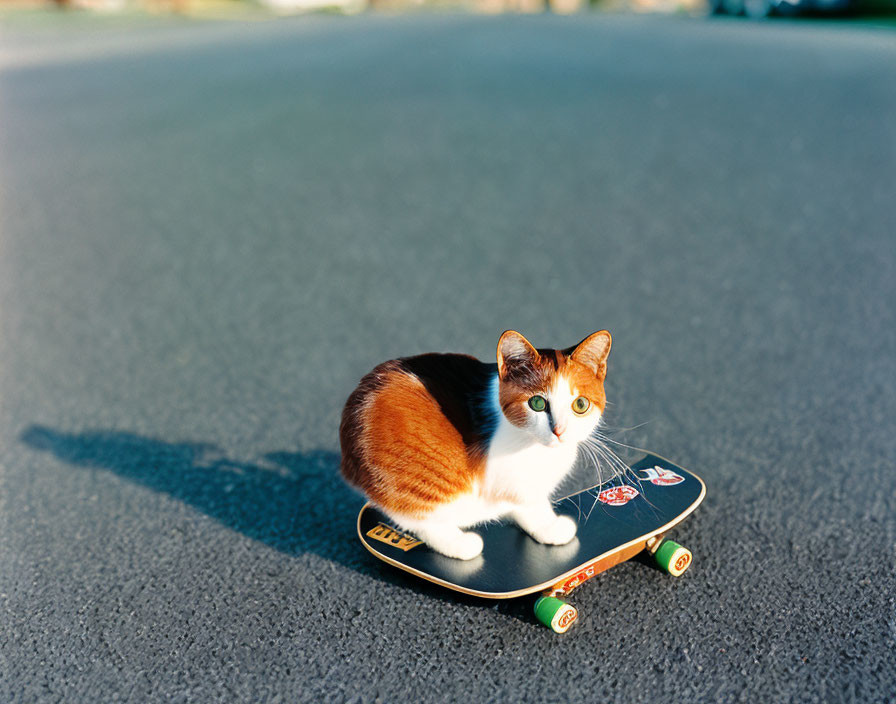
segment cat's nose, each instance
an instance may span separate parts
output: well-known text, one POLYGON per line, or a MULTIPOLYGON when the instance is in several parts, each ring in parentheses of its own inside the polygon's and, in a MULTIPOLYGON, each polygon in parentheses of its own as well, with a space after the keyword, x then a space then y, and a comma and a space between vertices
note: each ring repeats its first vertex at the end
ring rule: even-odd
POLYGON ((552 428, 552 432, 559 438, 561 437, 563 433, 566 429, 566 424, 555 424, 552 428))

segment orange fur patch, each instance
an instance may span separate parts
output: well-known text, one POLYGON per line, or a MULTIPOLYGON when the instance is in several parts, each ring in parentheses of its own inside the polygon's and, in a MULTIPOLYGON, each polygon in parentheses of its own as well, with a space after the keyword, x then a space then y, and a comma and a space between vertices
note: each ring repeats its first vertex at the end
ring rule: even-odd
POLYGON ((365 471, 356 473, 351 478, 373 502, 390 511, 411 517, 421 517, 433 509, 470 490, 482 467, 481 458, 469 452, 458 429, 445 417, 436 401, 417 377, 395 368, 385 370, 367 397, 357 417, 362 429, 358 439, 365 471))

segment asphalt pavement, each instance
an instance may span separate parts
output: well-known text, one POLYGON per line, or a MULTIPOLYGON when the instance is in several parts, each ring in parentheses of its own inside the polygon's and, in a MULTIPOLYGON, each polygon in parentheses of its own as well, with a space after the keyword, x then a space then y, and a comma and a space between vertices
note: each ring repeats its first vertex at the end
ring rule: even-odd
POLYGON ((896 32, 847 22, 767 22, 594 14, 580 17, 425 15, 312 17, 266 22, 124 21, 10 22, 0 25, 0 702, 298 701, 891 702, 896 698, 896 467, 896 32), (384 359, 428 351, 458 351, 490 359, 503 329, 517 328, 540 346, 568 346, 601 327, 612 331, 608 421, 621 441, 648 448, 702 475, 709 489, 705 504, 676 533, 696 558, 679 581, 635 560, 613 569, 575 592, 580 621, 562 637, 534 623, 529 600, 490 602, 459 596, 402 575, 364 552, 353 533, 361 499, 340 482, 337 429, 343 401, 363 374, 384 359))

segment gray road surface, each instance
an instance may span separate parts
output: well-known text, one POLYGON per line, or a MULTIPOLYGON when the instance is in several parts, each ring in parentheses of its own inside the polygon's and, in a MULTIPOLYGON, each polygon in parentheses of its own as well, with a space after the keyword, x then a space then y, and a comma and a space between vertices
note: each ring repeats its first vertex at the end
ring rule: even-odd
POLYGON ((437 16, 314 18, 243 24, 79 22, 74 30, 13 22, 0 37, 0 701, 306 701, 885 702, 896 696, 896 243, 896 34, 839 23, 763 23, 597 15, 582 18, 437 16), (621 436, 700 472, 710 488, 705 505, 677 534, 695 553, 694 568, 678 582, 634 561, 607 573, 574 595, 583 616, 574 631, 560 638, 532 621, 529 600, 495 604, 457 597, 390 571, 361 550, 352 533, 359 499, 338 478, 337 426, 343 400, 361 375, 381 360, 436 349, 491 356, 499 333, 512 326, 540 345, 568 345, 602 326, 612 330, 609 424, 637 428, 621 436))

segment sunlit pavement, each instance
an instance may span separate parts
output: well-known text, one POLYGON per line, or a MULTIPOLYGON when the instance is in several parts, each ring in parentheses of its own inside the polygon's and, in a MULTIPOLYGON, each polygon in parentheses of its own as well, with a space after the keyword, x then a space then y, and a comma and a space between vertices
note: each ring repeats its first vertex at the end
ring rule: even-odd
POLYGON ((333 701, 886 701, 896 689, 896 473, 896 349, 893 182, 896 177, 896 34, 863 24, 614 16, 485 17, 438 15, 313 17, 271 22, 85 21, 70 29, 4 20, 0 44, 0 696, 3 702, 147 700, 333 701), (342 401, 362 374, 383 359, 430 350, 466 351, 487 359, 508 326, 543 346, 569 345, 603 326, 612 330, 608 425, 639 428, 618 437, 669 457, 705 477, 707 502, 675 535, 694 552, 694 567, 677 582, 637 561, 615 568, 574 594, 581 621, 562 638, 535 624, 528 601, 490 603, 461 598, 396 574, 363 552, 353 533, 360 501, 338 479, 337 430, 342 401))

